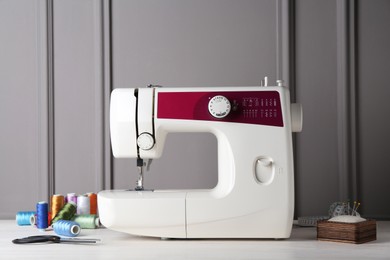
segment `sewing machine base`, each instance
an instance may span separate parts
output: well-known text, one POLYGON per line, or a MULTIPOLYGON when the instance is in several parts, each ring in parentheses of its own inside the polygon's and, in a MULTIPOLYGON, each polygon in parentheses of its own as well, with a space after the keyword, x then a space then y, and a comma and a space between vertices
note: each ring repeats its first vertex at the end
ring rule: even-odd
MULTIPOLYGON (((99 206, 99 213, 101 217, 103 225, 110 229, 135 235, 168 238, 177 238, 181 239, 192 238, 270 238, 281 239, 290 237, 292 226, 292 216, 283 210, 285 206, 280 206, 274 203, 274 207, 258 207, 244 215, 224 214, 235 217, 224 218, 220 218, 211 211, 208 211, 208 205, 204 205, 203 211, 197 212, 193 210, 198 206, 196 204, 203 205, 202 199, 189 199, 190 195, 198 193, 201 194, 207 193, 207 191, 134 191, 125 191, 116 190, 112 191, 103 191, 98 194, 99 206), (200 216, 208 216, 201 222, 194 221, 200 216), (190 204, 194 204, 192 208, 190 204)), ((230 211, 234 213, 234 208, 228 206, 230 211)), ((221 215, 225 209, 221 208, 221 215)), ((209 195, 212 196, 212 191, 211 189, 209 195)), ((247 208, 253 208, 252 205, 247 208)))

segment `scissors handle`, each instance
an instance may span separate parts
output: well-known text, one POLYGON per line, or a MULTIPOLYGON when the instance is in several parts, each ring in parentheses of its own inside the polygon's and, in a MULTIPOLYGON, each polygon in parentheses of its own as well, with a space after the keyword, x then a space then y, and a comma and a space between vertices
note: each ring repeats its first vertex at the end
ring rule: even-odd
POLYGON ((31 236, 23 238, 11 240, 15 244, 19 244, 36 243, 49 242, 58 243, 60 242, 60 238, 59 236, 49 235, 44 235, 40 236, 31 236))

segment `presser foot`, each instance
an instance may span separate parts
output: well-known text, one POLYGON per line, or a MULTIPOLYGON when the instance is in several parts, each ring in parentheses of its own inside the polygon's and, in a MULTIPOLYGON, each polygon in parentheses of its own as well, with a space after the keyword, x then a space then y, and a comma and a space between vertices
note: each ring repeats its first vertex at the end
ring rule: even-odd
POLYGON ((135 187, 134 190, 130 189, 129 191, 152 191, 153 193, 154 189, 146 189, 143 187, 135 187))
POLYGON ((136 189, 129 189, 125 191, 131 191, 146 192, 154 192, 154 189, 146 189, 142 188, 144 189, 140 189, 134 188, 136 189))
POLYGON ((137 191, 143 191, 144 189, 144 187, 142 186, 139 187, 138 185, 134 190, 137 191))
MULTIPOLYGON (((144 179, 144 169, 145 163, 144 165, 143 159, 139 159, 141 158, 137 159, 137 163, 138 173, 139 173, 138 177, 134 191, 154 191, 150 189, 144 189, 143 183, 144 179)), ((153 160, 149 159, 147 165, 146 169, 149 170, 150 165, 152 161, 153 160)), ((131 189, 130 190, 131 192, 131 189)))

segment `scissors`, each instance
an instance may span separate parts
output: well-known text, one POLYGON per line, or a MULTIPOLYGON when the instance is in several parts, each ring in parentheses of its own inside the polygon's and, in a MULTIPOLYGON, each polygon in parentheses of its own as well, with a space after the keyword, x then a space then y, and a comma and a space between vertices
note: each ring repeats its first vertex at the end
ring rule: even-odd
POLYGON ((39 243, 49 242, 56 243, 64 243, 62 242, 69 243, 85 243, 89 244, 98 242, 101 239, 90 239, 70 238, 63 238, 58 236, 52 235, 40 235, 36 236, 31 236, 23 238, 11 240, 14 244, 18 244, 39 243))

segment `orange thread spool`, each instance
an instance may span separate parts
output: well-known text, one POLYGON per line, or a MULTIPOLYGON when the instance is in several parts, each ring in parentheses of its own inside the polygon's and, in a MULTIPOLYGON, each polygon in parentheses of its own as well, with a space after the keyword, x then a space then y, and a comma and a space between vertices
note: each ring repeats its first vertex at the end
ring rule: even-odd
POLYGON ((53 219, 62 208, 63 208, 65 200, 63 195, 58 194, 51 196, 51 219, 53 219))
POLYGON ((97 194, 93 193, 87 193, 87 194, 90 199, 90 214, 95 214, 96 216, 97 212, 97 194))

